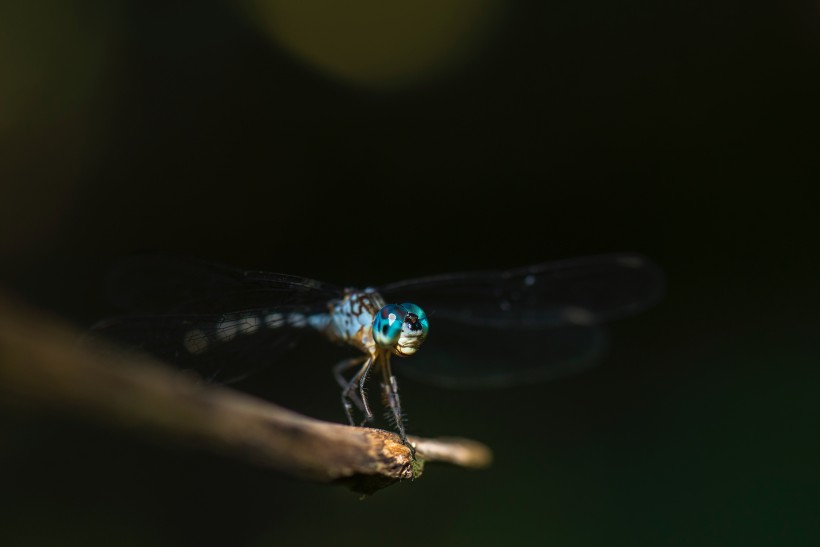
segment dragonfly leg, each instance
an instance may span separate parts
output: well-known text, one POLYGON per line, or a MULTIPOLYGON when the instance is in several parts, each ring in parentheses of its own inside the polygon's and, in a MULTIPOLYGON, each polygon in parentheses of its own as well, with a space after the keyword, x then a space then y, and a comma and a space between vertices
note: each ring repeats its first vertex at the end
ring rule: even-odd
POLYGON ((358 393, 361 401, 363 402, 365 418, 360 425, 363 425, 368 422, 372 422, 374 418, 368 404, 365 389, 365 383, 369 369, 374 361, 374 357, 372 355, 361 369, 359 381, 359 389, 358 393))
POLYGON ((383 362, 382 371, 383 376, 382 387, 384 392, 384 396, 392 412, 396 427, 404 444, 409 446, 405 430, 404 423, 398 391, 398 386, 395 378, 392 374, 390 363, 390 354, 386 354, 383 362))
MULTIPOLYGON (((337 382, 343 390, 347 390, 350 380, 345 377, 344 372, 352 368, 361 367, 367 358, 366 356, 358 356, 343 360, 333 367, 333 372, 337 382)), ((365 413, 365 407, 361 399, 356 392, 349 393, 349 400, 345 399, 343 391, 343 402, 346 409, 352 401, 361 412, 365 413)), ((350 413, 348 415, 350 419, 350 413)))
POLYGON ((373 357, 368 357, 358 372, 346 384, 342 392, 342 401, 351 425, 355 425, 352 414, 352 409, 351 400, 355 401, 359 397, 356 393, 356 387, 360 388, 360 400, 362 404, 362 410, 365 415, 365 419, 362 424, 368 421, 372 421, 373 416, 362 388, 368 372, 373 362, 373 357))

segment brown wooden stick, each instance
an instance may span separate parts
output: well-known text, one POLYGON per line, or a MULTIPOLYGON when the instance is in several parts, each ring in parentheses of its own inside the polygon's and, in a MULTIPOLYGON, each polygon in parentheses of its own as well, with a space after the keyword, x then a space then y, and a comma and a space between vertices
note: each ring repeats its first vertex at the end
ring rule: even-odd
POLYGON ((326 482, 343 481, 358 491, 371 492, 396 481, 415 478, 421 473, 421 462, 445 462, 465 467, 479 468, 488 466, 492 457, 488 447, 474 441, 454 438, 430 439, 410 438, 416 450, 416 460, 396 434, 382 430, 349 426, 316 420, 222 386, 207 385, 143 355, 127 354, 112 348, 79 345, 80 333, 57 319, 31 309, 4 293, 0 293, 0 399, 25 407, 44 408, 60 412, 69 410, 81 416, 121 427, 130 428, 168 440, 200 446, 309 480, 326 482))

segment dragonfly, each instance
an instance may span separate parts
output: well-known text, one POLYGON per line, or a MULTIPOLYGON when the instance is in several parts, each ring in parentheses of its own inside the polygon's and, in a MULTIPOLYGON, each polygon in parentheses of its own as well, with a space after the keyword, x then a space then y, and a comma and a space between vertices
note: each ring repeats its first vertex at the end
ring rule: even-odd
POLYGON ((109 292, 115 302, 132 313, 99 322, 93 330, 133 348, 139 348, 182 367, 197 370, 205 379, 226 383, 237 381, 282 359, 284 354, 307 336, 319 334, 331 342, 356 349, 356 356, 342 359, 333 368, 346 418, 351 425, 364 425, 375 420, 365 389, 372 376, 378 376, 385 409, 403 442, 408 444, 398 385, 391 362, 393 357, 401 359, 404 375, 452 388, 486 388, 541 381, 578 371, 598 362, 605 342, 604 323, 639 313, 659 301, 666 287, 661 269, 646 257, 632 253, 619 253, 547 262, 513 269, 440 274, 358 289, 280 273, 237 269, 182 256, 161 254, 133 257, 116 266, 109 279, 109 292), (421 350, 430 333, 431 342, 421 350))

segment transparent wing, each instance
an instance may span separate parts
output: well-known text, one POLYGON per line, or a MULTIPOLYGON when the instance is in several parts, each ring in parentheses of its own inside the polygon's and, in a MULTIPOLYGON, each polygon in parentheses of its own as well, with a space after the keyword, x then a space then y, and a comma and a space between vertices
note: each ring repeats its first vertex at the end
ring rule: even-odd
POLYGON ((157 253, 134 256, 119 263, 108 275, 106 290, 112 303, 127 311, 137 313, 162 314, 170 312, 211 313, 250 308, 274 308, 321 302, 325 303, 341 294, 341 288, 308 278, 261 271, 246 271, 178 255, 157 253))
POLYGON ((606 335, 601 323, 640 312, 658 301, 664 292, 665 282, 661 270, 646 258, 633 254, 614 254, 552 262, 504 271, 489 271, 442 275, 393 283, 379 289, 388 300, 415 302, 424 309, 430 321, 430 333, 424 346, 414 357, 397 361, 397 369, 407 376, 439 385, 460 388, 489 388, 545 380, 579 371, 597 363, 605 347, 606 335))
POLYGON ((110 318, 92 327, 93 335, 106 337, 127 348, 145 351, 182 368, 195 370, 207 379, 223 382, 237 381, 271 364, 306 335, 305 322, 293 319, 327 311, 327 303, 342 293, 337 287, 307 278, 267 272, 241 270, 178 255, 154 253, 134 256, 118 264, 109 275, 106 291, 113 303, 134 315, 110 318))
POLYGON ((443 320, 435 324, 436 328, 419 352, 408 358, 394 359, 397 372, 412 379, 446 388, 469 389, 501 388, 513 385, 538 382, 576 373, 598 364, 606 346, 606 333, 600 326, 566 326, 541 331, 528 329, 498 329, 443 320))
POLYGON ((471 272, 433 276, 389 284, 379 289, 390 300, 412 301, 422 307, 428 315, 433 329, 436 322, 442 319, 466 324, 500 328, 540 329, 574 325, 591 325, 631 315, 649 307, 660 299, 665 289, 664 277, 660 269, 647 258, 634 254, 612 254, 551 262, 511 270, 471 272))

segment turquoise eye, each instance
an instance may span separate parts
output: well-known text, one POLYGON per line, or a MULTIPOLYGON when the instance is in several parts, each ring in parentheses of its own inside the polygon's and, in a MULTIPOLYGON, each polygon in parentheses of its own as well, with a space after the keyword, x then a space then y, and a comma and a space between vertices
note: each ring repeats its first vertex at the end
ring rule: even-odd
POLYGON ((386 349, 392 348, 398 341, 401 335, 404 320, 408 312, 402 305, 390 304, 381 308, 374 318, 372 330, 374 340, 379 347, 386 349))
POLYGON ((404 303, 400 306, 405 309, 409 314, 413 314, 417 317, 422 329, 423 336, 426 336, 429 328, 429 323, 426 315, 424 311, 418 306, 412 303, 404 303))

